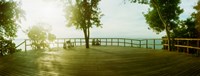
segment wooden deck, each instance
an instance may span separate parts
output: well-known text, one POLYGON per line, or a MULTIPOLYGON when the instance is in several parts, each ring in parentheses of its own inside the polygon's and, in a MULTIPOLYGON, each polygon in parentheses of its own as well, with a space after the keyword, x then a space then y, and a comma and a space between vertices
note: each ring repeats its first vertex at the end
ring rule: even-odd
POLYGON ((154 50, 137 48, 125 47, 91 47, 90 49, 86 49, 83 47, 77 47, 70 49, 66 50, 60 49, 53 49, 50 51, 32 51, 16 53, 12 55, 1 57, 0 58, 0 76, 56 76, 148 76, 164 76, 162 75, 171 76, 175 75, 178 76, 185 76, 200 75, 200 58, 198 57, 194 57, 194 56, 183 53, 172 52, 168 52, 160 50, 154 50))

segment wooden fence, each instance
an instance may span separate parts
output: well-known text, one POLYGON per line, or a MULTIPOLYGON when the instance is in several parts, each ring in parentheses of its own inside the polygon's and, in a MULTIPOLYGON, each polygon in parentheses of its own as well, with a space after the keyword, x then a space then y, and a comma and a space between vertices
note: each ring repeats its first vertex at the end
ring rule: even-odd
MULTIPOLYGON (((167 50, 168 48, 168 43, 167 38, 157 39, 137 39, 123 38, 90 38, 89 40, 89 44, 92 45, 92 41, 93 39, 97 40, 98 39, 100 42, 100 46, 110 46, 127 47, 133 47, 140 48, 157 49, 162 49, 167 50)), ((177 51, 178 52, 194 53, 199 54, 200 48, 200 39, 196 38, 172 38, 171 41, 173 44, 173 50, 177 51)), ((74 43, 75 46, 84 46, 85 44, 85 39, 83 38, 57 38, 54 43, 51 43, 56 45, 56 47, 62 47, 64 42, 68 41, 69 40, 74 43)), ((25 46, 24 49, 26 52, 28 47, 30 48, 31 44, 31 40, 27 39, 26 39, 21 43, 16 47, 16 48, 23 45, 25 46)))
MULTIPOLYGON (((89 44, 92 45, 92 41, 93 39, 96 40, 98 39, 100 42, 100 46, 112 46, 127 47, 145 48, 152 49, 162 49, 162 39, 138 39, 122 38, 90 38, 89 40, 89 44)), ((64 43, 65 42, 69 40, 74 43, 74 46, 84 46, 85 44, 85 39, 83 38, 57 38, 54 43, 52 43, 50 44, 55 44, 57 48, 58 47, 62 47, 64 43)), ((29 46, 30 49, 31 45, 31 40, 27 39, 25 39, 21 44, 16 47, 18 47, 24 44, 25 47, 24 48, 25 52, 29 46)))
MULTIPOLYGON (((171 41, 173 44, 172 46, 174 47, 172 47, 174 51, 175 50, 178 52, 195 53, 199 54, 200 48, 200 39, 198 38, 172 38, 171 41)), ((167 51, 168 46, 168 42, 167 38, 163 38, 162 40, 163 40, 164 49, 166 49, 167 51)))
MULTIPOLYGON (((157 49, 156 46, 160 46, 160 49, 162 49, 162 43, 161 45, 162 39, 138 39, 122 38, 90 38, 89 40, 89 44, 92 45, 92 41, 93 39, 96 40, 98 39, 100 41, 100 45, 103 46, 114 46, 129 47, 133 47, 142 48, 146 48, 157 49)), ((77 46, 81 46, 85 45, 85 39, 83 38, 58 38, 56 41, 58 45, 59 48, 61 46, 59 45, 60 43, 62 47, 63 42, 64 40, 64 42, 68 40, 71 40, 69 41, 74 42, 74 45, 77 46)))

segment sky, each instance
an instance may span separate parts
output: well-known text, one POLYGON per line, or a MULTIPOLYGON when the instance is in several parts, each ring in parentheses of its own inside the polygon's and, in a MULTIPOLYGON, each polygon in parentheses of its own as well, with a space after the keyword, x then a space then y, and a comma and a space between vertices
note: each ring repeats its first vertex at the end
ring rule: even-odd
MULTIPOLYGON (((165 35, 165 31, 159 34, 157 34, 151 30, 148 30, 148 25, 142 13, 146 13, 147 12, 149 7, 147 5, 135 4, 127 2, 122 2, 125 0, 101 0, 99 6, 104 16, 101 18, 102 28, 98 28, 94 27, 91 30, 91 37, 104 38, 112 38, 110 37, 117 38, 160 38, 165 35)), ((21 0, 22 2, 22 8, 25 12, 25 14, 26 18, 21 22, 21 27, 23 27, 19 29, 17 33, 18 37, 15 39, 26 39, 28 38, 26 34, 23 31, 34 25, 38 23, 44 23, 49 24, 45 26, 47 27, 51 27, 52 28, 51 32, 56 35, 57 38, 83 38, 84 36, 82 31, 78 30, 73 27, 66 27, 67 21, 65 18, 62 3, 61 2, 52 0, 53 1, 45 0, 21 0)), ((195 6, 198 0, 180 0, 183 2, 179 5, 184 9, 184 13, 180 15, 180 19, 184 20, 185 19, 190 16, 191 13, 195 11, 193 8, 194 4, 195 6)))

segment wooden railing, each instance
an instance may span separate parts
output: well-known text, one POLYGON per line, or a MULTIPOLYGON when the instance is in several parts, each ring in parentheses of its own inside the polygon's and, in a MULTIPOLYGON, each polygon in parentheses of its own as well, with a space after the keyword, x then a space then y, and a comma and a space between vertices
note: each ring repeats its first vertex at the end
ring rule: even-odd
MULTIPOLYGON (((127 47, 125 46, 134 47, 139 47, 143 44, 138 43, 142 40, 133 39, 121 38, 90 38, 89 40, 89 44, 92 45, 92 41, 93 39, 96 40, 98 39, 100 41, 100 45, 103 46, 122 46, 127 47)), ((75 46, 81 46, 85 45, 85 39, 83 38, 58 38, 56 41, 57 44, 61 44, 61 45, 66 41, 71 40, 69 41, 74 42, 75 46)))
POLYGON ((144 44, 140 44, 144 46, 143 48, 157 49, 163 49, 162 40, 163 39, 158 39, 160 38, 156 39, 142 39, 141 42, 142 43, 144 44))
MULTIPOLYGON (((138 39, 124 38, 90 38, 89 40, 89 44, 92 45, 92 40, 95 39, 95 40, 98 39, 100 42, 100 46, 111 46, 126 47, 133 47, 140 48, 155 49, 162 49, 163 47, 162 43, 161 45, 162 39, 138 39)), ((69 40, 74 43, 74 46, 84 46, 85 44, 85 39, 83 38, 57 38, 53 44, 57 46, 55 47, 63 47, 64 42, 65 42, 69 40)), ((27 39, 26 39, 16 47, 22 46, 24 44, 25 47, 23 48, 25 51, 30 50, 31 46, 31 40, 27 39)))
MULTIPOLYGON (((162 39, 138 39, 124 38, 90 38, 89 40, 89 44, 92 45, 92 41, 93 39, 97 40, 98 39, 100 41, 100 45, 103 46, 117 46, 126 47, 130 47, 145 48, 158 49, 162 49, 162 43, 161 45, 162 39)), ((76 46, 81 46, 85 45, 85 39, 83 38, 57 38, 55 42, 56 42, 57 46, 58 47, 62 46, 64 42, 70 40, 70 41, 75 43, 73 44, 76 46)))
POLYGON ((24 41, 17 45, 15 48, 17 48, 22 45, 27 41, 25 39, 24 41))
MULTIPOLYGON (((98 39, 100 42, 100 46, 111 46, 128 47, 145 48, 152 49, 163 49, 167 50, 168 44, 167 38, 157 39, 138 39, 122 38, 90 38, 89 40, 89 44, 92 45, 92 40, 94 39, 98 39)), ((173 50, 180 51, 178 52, 194 53, 192 52, 198 53, 200 50, 200 39, 194 38, 174 38, 171 40, 174 44, 173 50)), ((84 46, 85 44, 85 39, 83 38, 58 38, 56 39, 54 44, 58 45, 55 47, 62 47, 64 42, 68 41, 69 40, 74 43, 74 46, 84 46)), ((23 49, 26 51, 28 46, 29 48, 31 44, 31 40, 27 39, 24 40, 24 41, 17 46, 18 47, 24 44, 25 48, 23 49)))
MULTIPOLYGON (((173 50, 175 50, 179 52, 179 51, 189 53, 195 53, 199 54, 200 48, 200 39, 198 38, 172 38, 171 41, 173 43, 172 47, 173 45, 173 50)), ((168 42, 167 38, 163 38, 163 41, 164 49, 167 49, 168 47, 168 42)))

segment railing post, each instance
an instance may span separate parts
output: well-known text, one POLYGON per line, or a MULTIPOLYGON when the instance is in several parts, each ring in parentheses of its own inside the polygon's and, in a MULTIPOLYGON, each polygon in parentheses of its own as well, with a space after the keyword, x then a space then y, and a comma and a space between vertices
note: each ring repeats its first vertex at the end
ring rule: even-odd
POLYGON ((112 45, 113 40, 111 37, 111 39, 111 47, 113 44, 112 45))
POLYGON ((26 41, 28 40, 25 39, 25 52, 27 52, 27 48, 26 45, 27 47, 26 41))
POLYGON ((124 48, 126 46, 125 43, 125 37, 124 40, 124 48))
MULTIPOLYGON (((189 45, 189 40, 187 40, 187 45, 188 47, 189 45)), ((189 48, 187 47, 187 52, 189 55, 189 48)))
POLYGON ((119 37, 118 39, 118 47, 119 45, 119 37))
POLYGON ((131 38, 131 47, 133 47, 133 40, 131 38))
POLYGON ((59 46, 59 39, 57 39, 57 49, 59 46))
POLYGON ((162 40, 161 43, 163 47, 162 49, 165 50, 165 45, 164 47, 165 42, 163 37, 161 40, 162 40))
POLYGON ((107 37, 106 39, 106 47, 107 45, 107 37))
POLYGON ((141 40, 139 40, 139 46, 141 49, 141 40))
POLYGON ((74 46, 76 46, 76 38, 74 38, 74 46))
POLYGON ((100 44, 101 46, 101 42, 102 42, 100 38, 100 44))
MULTIPOLYGON (((179 40, 177 40, 177 45, 179 45, 179 40)), ((179 52, 179 47, 177 47, 177 52, 179 52)))
MULTIPOLYGON (((198 48, 197 50, 197 56, 199 56, 199 52, 200 50, 198 48)), ((197 47, 200 47, 199 44, 199 40, 197 40, 197 47)))
POLYGON ((162 42, 163 46, 163 50, 167 50, 167 48, 168 46, 164 44, 168 44, 168 40, 165 39, 167 38, 162 38, 163 44, 162 42))
POLYGON ((146 39, 146 49, 148 49, 148 39, 146 39))
POLYGON ((64 37, 64 42, 65 44, 66 40, 64 37))
POLYGON ((155 51, 155 39, 153 39, 153 48, 155 51))
POLYGON ((80 46, 82 46, 82 41, 80 37, 80 46))

